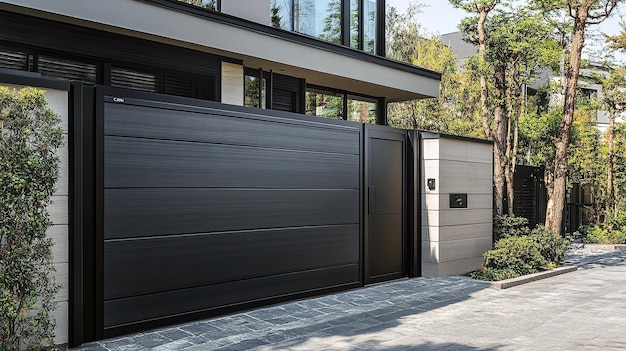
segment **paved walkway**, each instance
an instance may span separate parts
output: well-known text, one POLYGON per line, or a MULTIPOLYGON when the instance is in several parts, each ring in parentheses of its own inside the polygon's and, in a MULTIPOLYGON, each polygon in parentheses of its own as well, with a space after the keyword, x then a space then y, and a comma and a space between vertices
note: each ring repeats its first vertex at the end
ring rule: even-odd
POLYGON ((487 284, 460 277, 406 279, 328 296, 299 301, 208 320, 171 327, 85 345, 78 350, 92 351, 179 350, 193 351, 216 350, 316 350, 372 350, 385 351, 432 350, 626 350, 626 252, 577 247, 569 253, 568 263, 580 265, 578 271, 505 290, 490 289, 487 284))

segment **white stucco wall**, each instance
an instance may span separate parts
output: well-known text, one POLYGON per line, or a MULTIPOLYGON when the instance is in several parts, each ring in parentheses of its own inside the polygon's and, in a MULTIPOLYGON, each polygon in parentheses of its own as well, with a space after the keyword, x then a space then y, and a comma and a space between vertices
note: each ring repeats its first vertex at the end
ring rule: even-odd
MULTIPOLYGON (((44 91, 50 108, 62 117, 61 125, 64 132, 64 146, 57 151, 60 159, 60 171, 56 186, 56 190, 52 198, 52 203, 48 209, 51 220, 53 224, 47 231, 48 236, 54 240, 53 255, 53 260, 56 270, 55 276, 56 282, 61 288, 56 297, 57 308, 54 314, 56 321, 55 344, 66 344, 68 340, 69 302, 69 208, 68 204, 69 196, 69 166, 68 131, 68 92, 63 90, 40 88, 44 91)), ((2 83, 0 80, 0 85, 16 89, 22 88, 23 86, 2 83)))
POLYGON ((492 145, 484 143, 445 137, 422 140, 421 144, 423 153, 421 177, 422 185, 422 226, 421 230, 422 240, 422 275, 431 277, 464 274, 481 267, 483 253, 492 248, 492 145), (467 208, 449 208, 449 197, 451 193, 467 194, 467 208), (427 187, 427 178, 434 178, 437 186, 432 190, 427 187))

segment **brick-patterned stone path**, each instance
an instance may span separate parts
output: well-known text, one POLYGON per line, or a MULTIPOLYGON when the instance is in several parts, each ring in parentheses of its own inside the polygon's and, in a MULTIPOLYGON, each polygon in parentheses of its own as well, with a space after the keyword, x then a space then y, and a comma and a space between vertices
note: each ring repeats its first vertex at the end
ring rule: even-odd
POLYGON ((626 251, 609 251, 591 246, 583 247, 579 245, 570 252, 567 262, 580 266, 578 271, 505 290, 490 289, 488 284, 460 277, 406 279, 322 297, 309 299, 127 336, 84 345, 75 351, 127 351, 152 350, 159 351, 182 350, 190 351, 283 350, 378 350, 383 351, 430 350, 626 350, 626 335, 623 331, 626 319, 626 251))

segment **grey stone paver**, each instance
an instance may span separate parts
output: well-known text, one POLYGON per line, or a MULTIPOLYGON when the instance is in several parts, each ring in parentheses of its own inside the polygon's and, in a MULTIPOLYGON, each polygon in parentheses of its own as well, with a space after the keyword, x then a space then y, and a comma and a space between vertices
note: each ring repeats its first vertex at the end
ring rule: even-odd
POLYGON ((368 350, 391 351, 429 350, 626 350, 626 334, 622 331, 626 323, 626 256, 626 251, 608 251, 604 248, 578 245, 568 255, 566 263, 580 267, 578 271, 504 290, 491 289, 486 282, 474 281, 466 277, 424 278, 405 279, 332 295, 325 296, 147 332, 89 344, 74 350, 89 351, 181 350, 190 351, 217 350, 221 351, 246 350, 264 351, 275 350, 335 350, 368 350))

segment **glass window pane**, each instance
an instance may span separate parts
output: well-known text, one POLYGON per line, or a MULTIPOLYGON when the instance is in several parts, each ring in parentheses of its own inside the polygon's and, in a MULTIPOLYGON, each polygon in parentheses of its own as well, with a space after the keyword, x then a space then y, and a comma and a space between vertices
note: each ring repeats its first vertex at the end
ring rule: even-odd
POLYGON ((376 5, 376 0, 364 0, 364 18, 363 49, 366 52, 375 53, 376 41, 375 39, 376 35, 376 22, 377 18, 376 5))
POLYGON ((341 0, 296 0, 296 22, 295 26, 297 31, 303 33, 336 43, 341 43, 341 0))
POLYGON ((249 75, 245 75, 244 82, 244 106, 248 107, 252 107, 259 108, 260 106, 260 95, 259 88, 258 77, 253 76, 249 75))
POLYGON ((331 93, 326 93, 311 91, 307 91, 306 96, 306 114, 315 116, 339 119, 343 119, 343 97, 340 95, 336 96, 331 93))
POLYGON ((355 121, 363 123, 369 123, 376 124, 376 102, 365 100, 361 98, 349 97, 348 100, 348 110, 347 119, 351 121, 355 121))
POLYGON ((273 27, 293 31, 293 13, 292 0, 272 0, 271 5, 270 11, 271 17, 271 23, 273 27))
POLYGON ((360 11, 359 6, 360 0, 350 0, 350 47, 359 49, 359 13, 360 11))
POLYGON ((203 8, 209 9, 215 11, 217 11, 217 0, 178 0, 178 1, 196 6, 203 8))

